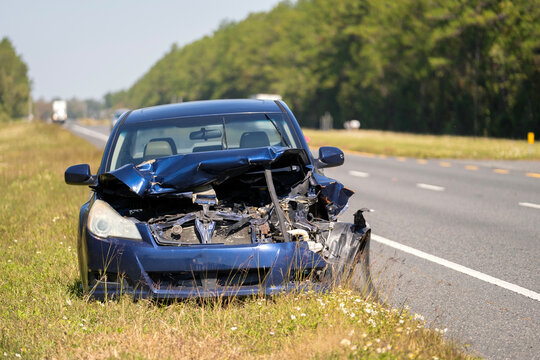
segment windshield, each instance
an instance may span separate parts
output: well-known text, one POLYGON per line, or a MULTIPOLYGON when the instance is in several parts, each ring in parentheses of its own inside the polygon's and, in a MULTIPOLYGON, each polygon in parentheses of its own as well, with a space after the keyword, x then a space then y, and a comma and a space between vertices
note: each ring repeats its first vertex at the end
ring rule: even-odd
POLYGON ((172 155, 233 149, 273 146, 280 146, 298 148, 299 144, 289 124, 281 113, 259 114, 248 114, 217 116, 211 116, 175 119, 126 125, 120 132, 115 144, 113 145, 107 171, 111 171, 130 163, 136 165, 149 160, 172 155))

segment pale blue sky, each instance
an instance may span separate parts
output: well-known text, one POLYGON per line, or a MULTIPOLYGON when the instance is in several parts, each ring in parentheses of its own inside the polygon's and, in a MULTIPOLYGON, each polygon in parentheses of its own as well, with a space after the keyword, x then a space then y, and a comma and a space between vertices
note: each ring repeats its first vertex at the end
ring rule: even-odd
POLYGON ((92 0, 87 1, 65 0, 32 1, 26 0, 0 0, 0 38, 8 36, 29 68, 29 75, 33 83, 32 96, 36 99, 42 97, 48 100, 56 96, 67 98, 71 97, 100 99, 107 92, 129 87, 169 50, 173 42, 182 46, 211 33, 217 29, 223 20, 242 20, 251 12, 267 11, 278 4, 280 0, 202 0, 194 1, 176 0, 147 1, 137 0, 92 0))

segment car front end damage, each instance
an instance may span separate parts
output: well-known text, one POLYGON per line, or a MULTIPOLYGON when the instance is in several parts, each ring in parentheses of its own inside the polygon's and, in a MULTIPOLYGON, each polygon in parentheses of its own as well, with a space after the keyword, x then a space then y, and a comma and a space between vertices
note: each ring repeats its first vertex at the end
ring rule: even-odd
POLYGON ((341 184, 318 173, 305 150, 280 147, 257 148, 207 152, 158 158, 136 166, 129 164, 113 171, 101 174, 93 185, 94 194, 90 202, 82 208, 79 241, 79 259, 84 289, 94 297, 103 298, 125 293, 133 296, 164 299, 190 297, 268 295, 289 291, 307 289, 323 291, 335 284, 345 281, 367 293, 372 290, 369 269, 370 230, 360 210, 355 213, 354 223, 337 222, 353 192, 341 184))

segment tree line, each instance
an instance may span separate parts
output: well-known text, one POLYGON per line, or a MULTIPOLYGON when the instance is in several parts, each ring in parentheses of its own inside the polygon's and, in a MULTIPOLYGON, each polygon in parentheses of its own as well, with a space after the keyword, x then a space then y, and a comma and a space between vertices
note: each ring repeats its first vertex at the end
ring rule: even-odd
POLYGON ((241 22, 225 22, 211 35, 182 47, 175 46, 129 89, 104 95, 108 106, 139 107, 182 101, 221 98, 244 98, 256 93, 279 93, 292 108, 303 126, 318 127, 321 116, 327 112, 333 116, 335 128, 352 119, 360 120, 363 128, 438 134, 455 134, 522 138, 527 131, 540 131, 540 0, 300 0, 282 2, 270 11, 252 14, 241 22))
POLYGON ((12 44, 8 38, 3 38, 0 42, 0 122, 10 121, 11 119, 28 115, 30 91, 30 83, 27 73, 27 66, 16 52, 12 44))

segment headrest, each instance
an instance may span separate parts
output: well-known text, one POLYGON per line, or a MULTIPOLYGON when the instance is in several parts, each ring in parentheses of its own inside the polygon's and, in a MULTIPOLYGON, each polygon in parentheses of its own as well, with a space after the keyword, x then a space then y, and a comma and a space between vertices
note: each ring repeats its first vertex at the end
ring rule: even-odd
POLYGON ((172 138, 157 138, 149 141, 146 145, 144 149, 144 153, 143 157, 145 161, 151 159, 160 157, 169 156, 176 154, 176 147, 174 142, 172 138))
POLYGON ((240 142, 240 148, 248 148, 263 147, 270 146, 269 139, 267 135, 264 131, 256 131, 254 132, 244 132, 241 137, 240 142))

